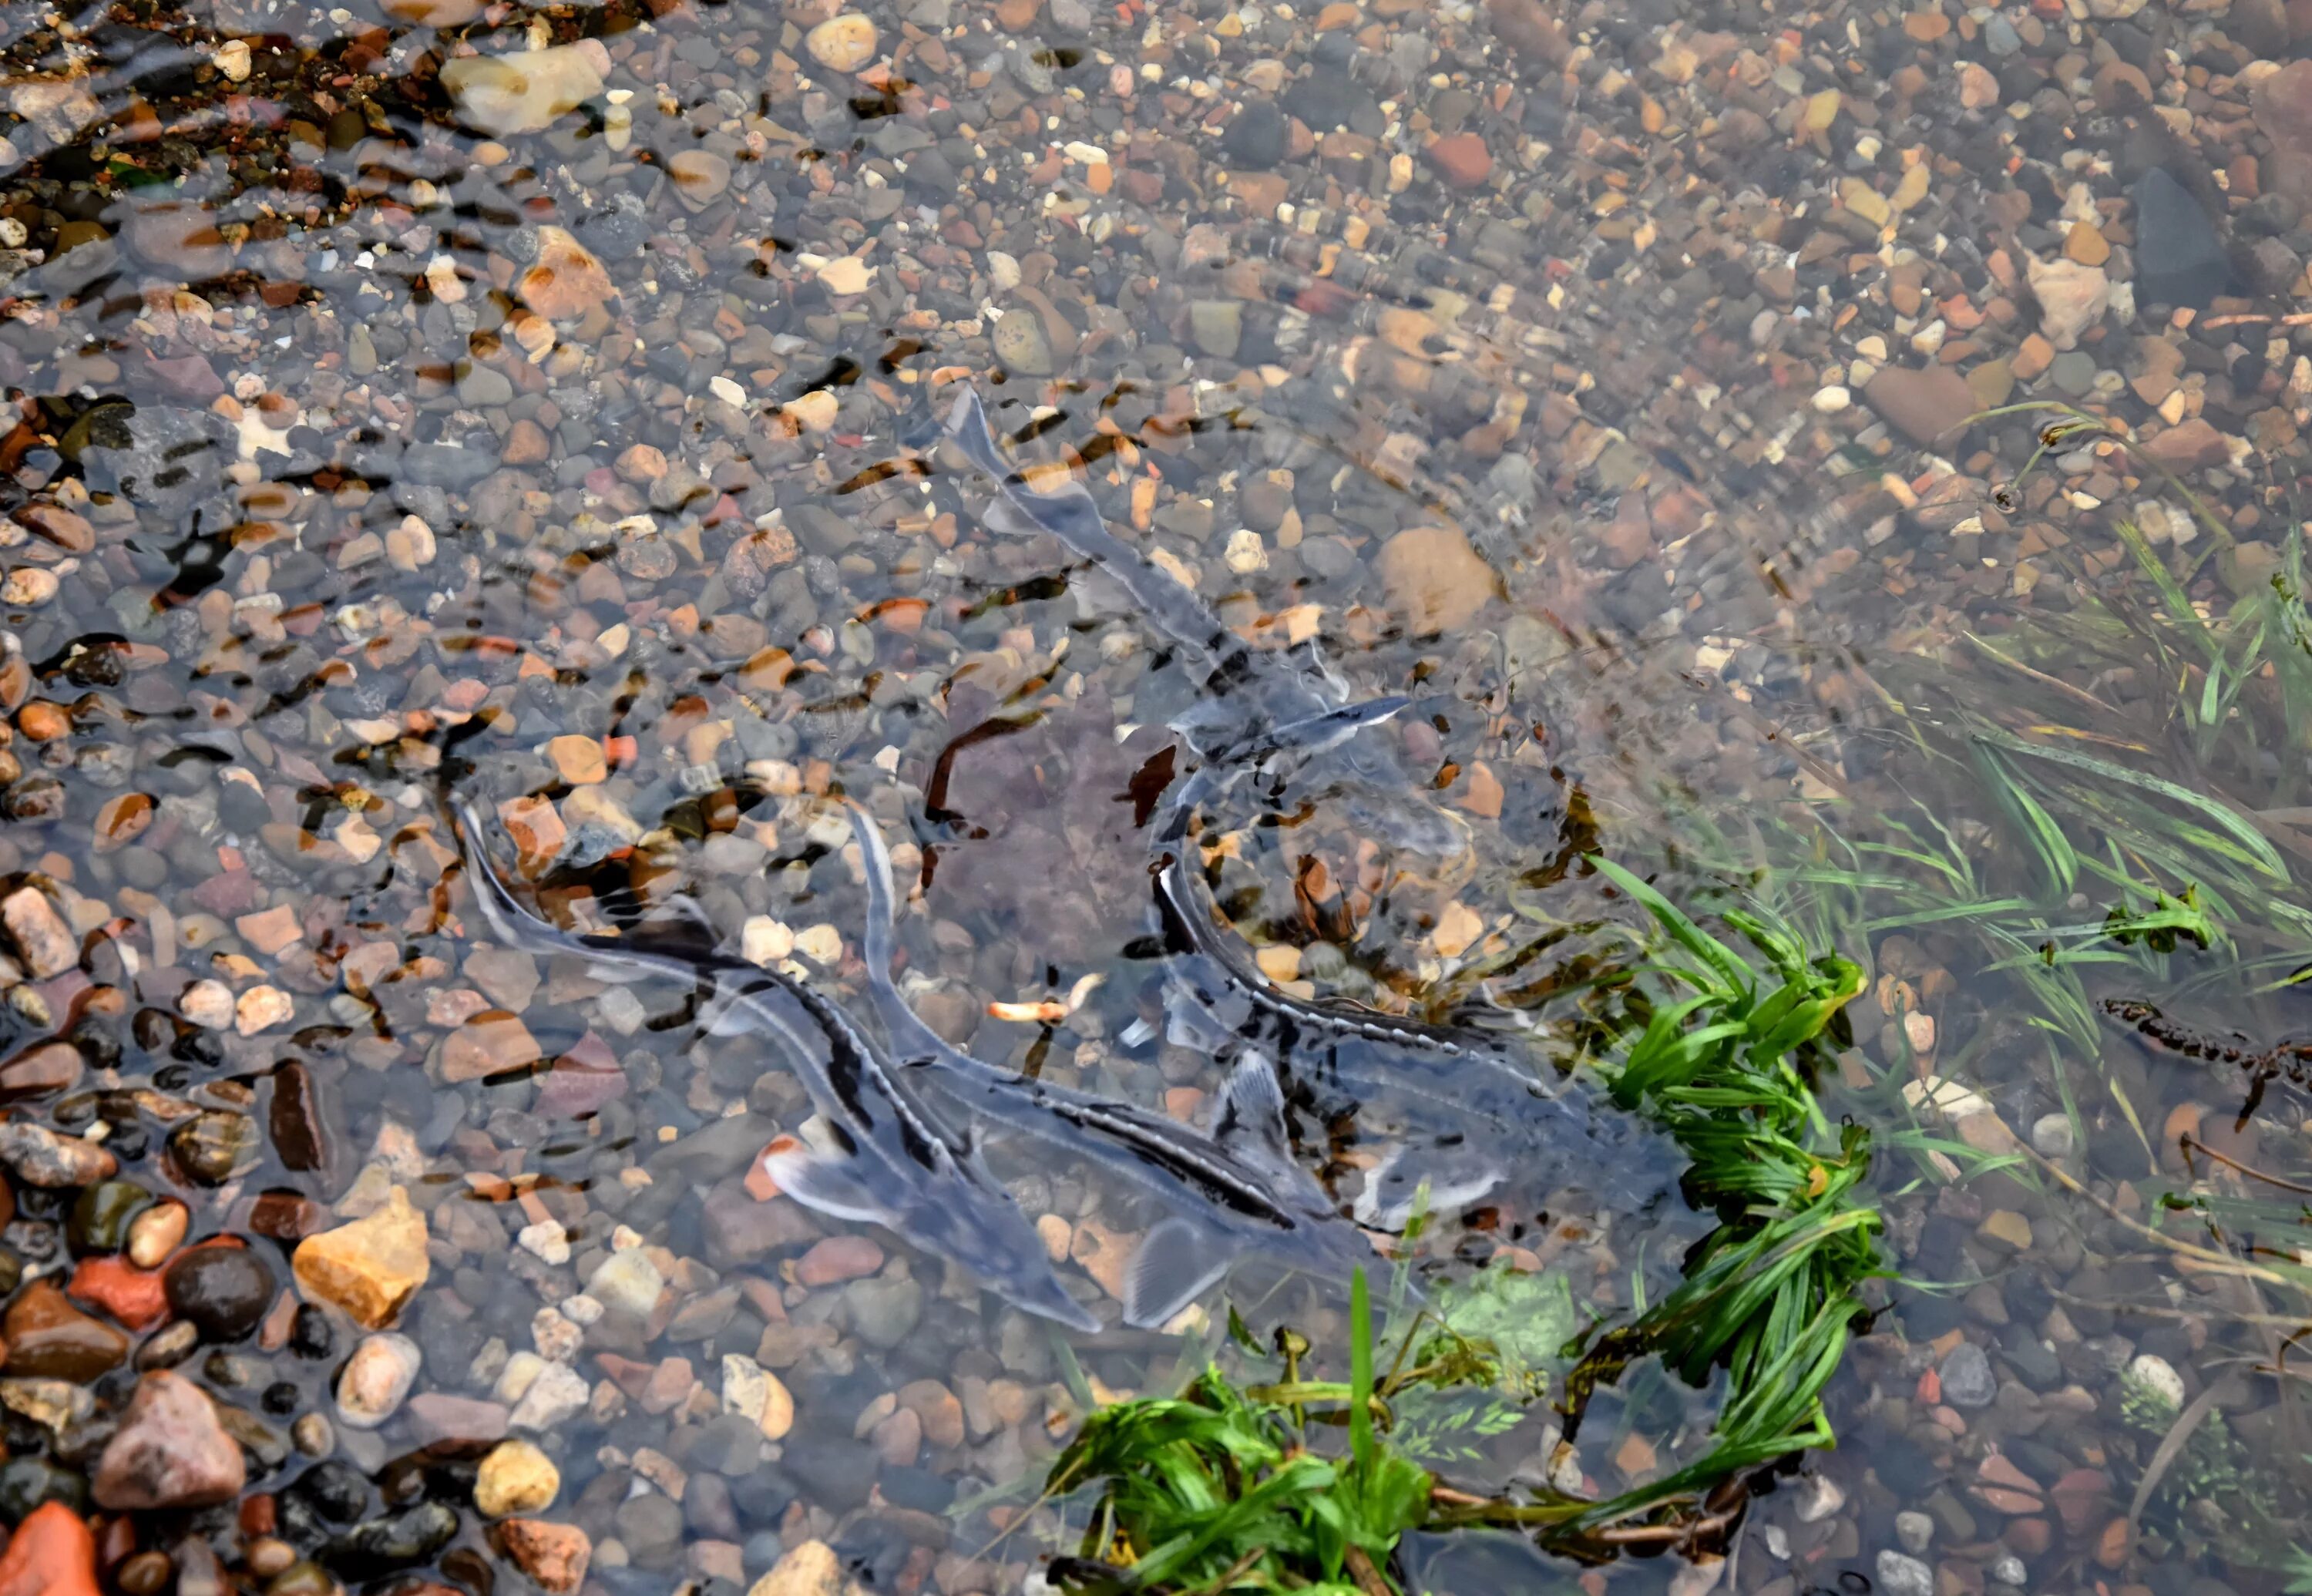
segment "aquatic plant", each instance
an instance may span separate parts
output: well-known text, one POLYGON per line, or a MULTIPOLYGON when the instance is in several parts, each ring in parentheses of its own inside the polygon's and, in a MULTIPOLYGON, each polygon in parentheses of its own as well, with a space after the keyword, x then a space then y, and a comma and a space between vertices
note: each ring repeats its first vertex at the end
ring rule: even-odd
POLYGON ((1301 1378, 1302 1343, 1286 1334, 1283 1380, 1240 1387, 1210 1366, 1179 1397, 1142 1398, 1100 1408, 1054 1465, 1047 1495, 1099 1487, 1078 1556, 1055 1564, 1051 1577, 1068 1591, 1212 1592, 1282 1586, 1381 1596, 1397 1539, 1412 1527, 1522 1526, 1554 1548, 1593 1557, 1629 1545, 1711 1547, 1732 1524, 1742 1472, 1833 1439, 1819 1398, 1864 1307, 1858 1288, 1882 1267, 1875 1241, 1880 1220, 1860 1189, 1870 1165, 1867 1132, 1829 1125, 1813 1094, 1817 1044, 1861 984, 1859 969, 1755 915, 1726 917, 1765 959, 1763 972, 1621 866, 1598 859, 1598 870, 1651 917, 1650 956, 1625 972, 1641 1019, 1607 1040, 1601 1070, 1621 1106, 1658 1117, 1693 1161, 1686 1187, 1721 1222, 1690 1256, 1684 1283, 1625 1324, 1577 1336, 1575 1304, 1562 1277, 1490 1268, 1412 1316, 1391 1368, 1375 1376, 1372 1317, 1362 1273, 1351 1305, 1350 1379, 1344 1384, 1301 1378), (1625 1493, 1598 1500, 1542 1486, 1519 1500, 1456 1492, 1414 1460, 1452 1460, 1440 1435, 1500 1433, 1554 1385, 1571 1436, 1595 1394, 1642 1364, 1672 1372, 1691 1387, 1721 1386, 1718 1419, 1698 1452, 1625 1493), (1458 1398, 1464 1422, 1439 1424, 1440 1401, 1458 1398), (1350 1447, 1342 1459, 1334 1433, 1345 1426, 1350 1447))

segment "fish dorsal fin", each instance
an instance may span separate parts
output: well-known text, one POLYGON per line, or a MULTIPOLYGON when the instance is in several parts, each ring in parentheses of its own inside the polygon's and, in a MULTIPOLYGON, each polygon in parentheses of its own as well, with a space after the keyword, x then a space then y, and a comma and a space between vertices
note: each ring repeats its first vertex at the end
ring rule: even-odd
POLYGON ((1168 1216, 1146 1232, 1128 1267, 1124 1295, 1124 1312, 1126 1322, 1137 1328, 1158 1328, 1170 1320, 1228 1271, 1230 1259, 1211 1235, 1184 1219, 1168 1216))
POLYGON ((1249 1048, 1242 1050, 1223 1083, 1209 1135, 1219 1146, 1248 1164, 1271 1174, 1297 1170, 1285 1118, 1285 1105, 1273 1065, 1264 1054, 1249 1048))

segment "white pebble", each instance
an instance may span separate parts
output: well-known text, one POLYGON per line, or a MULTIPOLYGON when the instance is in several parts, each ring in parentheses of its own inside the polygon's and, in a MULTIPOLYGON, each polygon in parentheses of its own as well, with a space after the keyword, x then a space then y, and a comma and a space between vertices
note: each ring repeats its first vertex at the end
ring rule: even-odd
POLYGON ((2031 1127, 2030 1137, 2033 1147, 2045 1157, 2057 1160, 2069 1156, 2075 1149, 2074 1127, 2069 1116, 2060 1112, 2052 1112, 2037 1118, 2031 1127))
POLYGON ((509 1418, 511 1427, 539 1432, 549 1431, 584 1409, 591 1391, 585 1379, 568 1364, 547 1363, 530 1381, 509 1418))
POLYGON ((1816 1475, 1809 1478, 1801 1488, 1795 1512, 1800 1521, 1806 1523, 1818 1522, 1830 1517, 1843 1506, 1846 1499, 1842 1489, 1826 1476, 1816 1475))
POLYGON ((1819 413, 1827 415, 1840 412, 1848 408, 1852 401, 1852 392, 1845 386, 1832 383, 1817 390, 1813 398, 1813 407, 1819 413))
POLYGON ((209 1030, 222 1030, 232 1024, 234 1015, 234 997, 230 988, 214 978, 194 982, 180 997, 178 1006, 181 1016, 195 1024, 209 1030))
POLYGON ((2128 1366, 2126 1377, 2153 1396, 2169 1411, 2180 1411, 2187 1399, 2184 1381, 2171 1364, 2159 1355, 2148 1353, 2138 1355, 2128 1366))
POLYGON ((518 1233, 517 1241, 523 1249, 550 1266, 557 1266, 568 1261, 571 1252, 565 1226, 549 1219, 525 1226, 518 1233))
POLYGON ((1240 528, 1232 533, 1228 543, 1224 557, 1230 570, 1239 574, 1246 574, 1265 569, 1269 562, 1266 549, 1258 533, 1248 528, 1240 528))
POLYGON ((398 1410, 411 1390, 422 1362, 421 1351, 413 1340, 398 1334, 388 1333, 367 1336, 356 1346, 339 1375, 337 1390, 337 1422, 351 1429, 376 1429, 398 1410))

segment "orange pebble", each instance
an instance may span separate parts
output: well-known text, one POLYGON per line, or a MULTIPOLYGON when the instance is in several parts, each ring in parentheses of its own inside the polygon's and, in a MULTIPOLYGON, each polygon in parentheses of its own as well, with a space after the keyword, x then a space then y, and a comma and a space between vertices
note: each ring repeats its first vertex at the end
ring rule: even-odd
POLYGON ((50 1501, 33 1510, 18 1527, 0 1557, 0 1596, 100 1596, 95 1573, 96 1549, 93 1534, 81 1518, 61 1504, 50 1501))

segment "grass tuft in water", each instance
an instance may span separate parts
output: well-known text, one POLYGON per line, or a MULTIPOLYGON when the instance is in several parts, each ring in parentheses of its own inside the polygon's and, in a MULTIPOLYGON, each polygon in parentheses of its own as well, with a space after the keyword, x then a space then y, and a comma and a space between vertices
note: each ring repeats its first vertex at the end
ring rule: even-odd
POLYGON ((1376 1374, 1372 1316, 1362 1272, 1353 1285, 1347 1383, 1301 1379, 1300 1342, 1287 1335, 1284 1380, 1241 1388, 1212 1365, 1180 1397, 1136 1399, 1097 1411, 1049 1472, 1048 1495, 1099 1487, 1079 1556, 1055 1563, 1050 1577, 1068 1592, 1213 1592, 1260 1587, 1385 1596, 1397 1540, 1412 1528, 1523 1527, 1553 1548, 1594 1558, 1625 1547, 1708 1546, 1730 1528, 1742 1495, 1727 1488, 1745 1471, 1834 1439, 1819 1399, 1865 1307, 1858 1288, 1879 1271, 1878 1216, 1859 1191, 1870 1164, 1866 1133, 1826 1122, 1810 1083, 1821 1039, 1862 983, 1859 969, 1836 956, 1811 956, 1797 935, 1755 915, 1725 916, 1765 958, 1764 971, 1620 866, 1598 859, 1597 868, 1651 917, 1653 956, 1626 975, 1642 1021, 1614 1038, 1603 1069, 1619 1105, 1657 1117, 1693 1160, 1686 1187, 1721 1223, 1691 1254, 1683 1285, 1579 1349, 1573 1302, 1562 1278, 1488 1270, 1414 1318, 1391 1369, 1376 1374), (1541 1488, 1522 1500, 1468 1495, 1442 1484, 1414 1456, 1450 1464, 1457 1441, 1511 1427, 1573 1352, 1560 1398, 1570 1437, 1594 1395, 1646 1360, 1701 1388, 1724 1377, 1719 1417, 1697 1452, 1631 1491, 1599 1500, 1541 1488))

